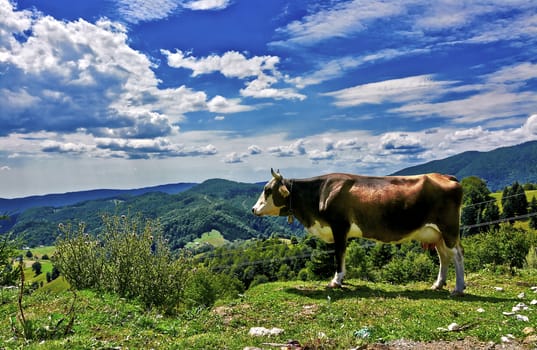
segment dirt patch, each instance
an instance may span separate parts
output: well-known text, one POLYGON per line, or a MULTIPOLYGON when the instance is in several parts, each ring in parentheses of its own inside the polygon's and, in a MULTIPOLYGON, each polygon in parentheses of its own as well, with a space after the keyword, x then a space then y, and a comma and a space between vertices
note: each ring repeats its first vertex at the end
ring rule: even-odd
POLYGON ((497 344, 493 342, 482 342, 474 338, 469 337, 461 340, 451 341, 420 342, 402 339, 383 344, 370 344, 359 347, 356 349, 371 350, 445 350, 465 350, 469 349, 478 350, 494 350, 498 349, 511 350, 518 350, 535 349, 535 343, 522 343, 522 344, 514 342, 509 343, 497 344))

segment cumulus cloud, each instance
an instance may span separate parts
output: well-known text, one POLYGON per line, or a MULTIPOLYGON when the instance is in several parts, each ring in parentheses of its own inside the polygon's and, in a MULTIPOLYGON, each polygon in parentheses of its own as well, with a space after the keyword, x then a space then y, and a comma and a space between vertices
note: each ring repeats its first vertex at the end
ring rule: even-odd
POLYGON ((215 155, 217 151, 216 147, 211 144, 204 146, 193 147, 191 146, 188 147, 180 144, 176 144, 165 138, 147 139, 133 139, 101 138, 97 140, 97 148, 110 151, 113 157, 136 159, 145 158, 143 159, 156 158, 179 157, 208 156, 215 155))
POLYGON ((231 152, 224 157, 224 163, 233 164, 238 163, 242 163, 245 157, 247 157, 247 154, 243 153, 231 152))
POLYGON ((286 146, 276 146, 268 148, 268 152, 272 155, 279 157, 292 157, 304 155, 306 154, 305 143, 304 139, 300 139, 286 146))
POLYGON ((213 98, 207 103, 208 109, 209 111, 217 113, 225 113, 223 114, 236 113, 241 112, 250 111, 254 109, 252 106, 242 105, 240 99, 227 99, 222 96, 218 95, 213 98))
POLYGON ((256 145, 252 145, 248 147, 248 151, 250 155, 257 155, 262 153, 262 149, 258 146, 256 145))
POLYGON ((8 166, 0 166, 0 171, 9 171, 12 169, 8 166))
POLYGON ((161 53, 167 57, 167 62, 170 67, 187 69, 192 70, 192 76, 195 77, 202 74, 219 73, 228 78, 236 78, 240 79, 255 78, 246 82, 246 88, 240 90, 241 95, 246 97, 261 98, 284 99, 295 99, 304 100, 306 96, 297 92, 294 88, 290 87, 284 88, 275 88, 272 86, 286 80, 278 70, 277 65, 280 60, 278 56, 256 56, 249 58, 239 52, 233 51, 229 51, 220 56, 215 54, 201 58, 197 58, 188 53, 178 50, 173 53, 167 50, 161 50, 161 53))
POLYGON ((383 135, 380 139, 380 145, 381 149, 396 154, 412 154, 421 153, 425 151, 425 147, 423 146, 422 142, 419 138, 414 135, 410 135, 405 133, 390 132, 383 135))

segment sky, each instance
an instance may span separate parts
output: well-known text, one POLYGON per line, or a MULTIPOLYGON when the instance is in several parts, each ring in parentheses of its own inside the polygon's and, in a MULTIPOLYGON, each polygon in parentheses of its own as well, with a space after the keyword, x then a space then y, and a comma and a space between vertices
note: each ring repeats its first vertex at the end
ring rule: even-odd
POLYGON ((486 151, 537 139, 537 3, 533 0, 403 0, 391 1, 369 0, 79 0, 0 0, 0 199, 102 188, 133 188, 180 182, 200 182, 214 177, 244 182, 261 182, 270 179, 270 168, 279 169, 285 178, 302 178, 335 171, 384 176, 400 169, 471 150, 486 151))

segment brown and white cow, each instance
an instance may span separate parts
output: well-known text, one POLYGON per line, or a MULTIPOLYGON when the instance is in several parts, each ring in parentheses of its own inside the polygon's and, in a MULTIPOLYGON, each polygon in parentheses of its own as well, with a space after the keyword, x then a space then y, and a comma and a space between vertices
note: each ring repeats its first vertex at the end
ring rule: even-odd
POLYGON ((439 255, 440 267, 437 280, 431 288, 440 290, 445 284, 449 264, 453 259, 455 266, 456 284, 452 294, 461 296, 465 288, 464 275, 463 250, 460 240, 459 228, 460 210, 462 199, 462 188, 455 177, 434 173, 424 175, 375 177, 336 173, 305 179, 286 179, 278 172, 271 170, 273 178, 267 183, 252 211, 256 215, 288 216, 291 221, 294 216, 304 225, 308 232, 335 246, 337 271, 329 286, 334 287, 341 286, 345 271, 345 254, 347 239, 353 237, 361 237, 386 243, 399 243, 410 240, 417 240, 426 245, 434 245, 439 255))

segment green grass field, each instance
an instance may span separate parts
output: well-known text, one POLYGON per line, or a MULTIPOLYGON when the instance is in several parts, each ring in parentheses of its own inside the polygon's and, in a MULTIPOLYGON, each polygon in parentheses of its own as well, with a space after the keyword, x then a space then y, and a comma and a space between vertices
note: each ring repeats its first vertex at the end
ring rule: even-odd
POLYGON ((191 242, 186 245, 186 248, 192 248, 198 245, 206 243, 211 245, 214 247, 219 247, 229 242, 224 238, 220 232, 216 230, 212 230, 212 231, 204 233, 203 233, 201 237, 191 242))
MULTIPOLYGON (((534 326, 537 319, 537 307, 529 305, 537 296, 530 288, 537 285, 537 271, 529 270, 516 277, 484 273, 467 275, 467 295, 460 298, 451 298, 448 291, 430 291, 428 283, 413 283, 403 286, 352 280, 342 289, 330 290, 325 288, 326 282, 306 282, 296 281, 269 283, 256 286, 235 299, 219 303, 211 309, 198 309, 176 316, 164 316, 155 311, 147 311, 140 305, 114 296, 85 291, 78 292, 75 305, 76 317, 72 334, 51 339, 37 339, 27 342, 19 338, 14 338, 9 321, 17 315, 16 290, 3 293, 13 293, 3 298, 9 302, 0 305, 0 342, 7 349, 21 348, 30 349, 144 348, 167 349, 240 349, 251 346, 269 349, 268 343, 281 344, 294 340, 311 349, 349 349, 373 343, 387 343, 400 339, 419 341, 454 341, 458 339, 500 343, 501 337, 511 333, 515 342, 532 341, 526 327, 534 326), (278 328, 284 331, 278 335, 257 337, 248 334, 252 327, 278 328), (528 317, 529 322, 517 320, 516 315, 503 315, 522 302, 531 307, 516 313, 528 317), (451 323, 457 323, 461 328, 453 331, 446 330, 451 323)), ((56 292, 50 289, 41 289, 32 295, 24 297, 23 303, 27 317, 37 326, 48 327, 52 319, 56 320, 66 315, 74 295, 68 291, 56 292)))

